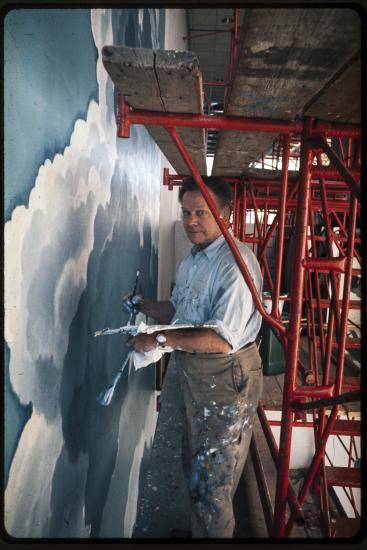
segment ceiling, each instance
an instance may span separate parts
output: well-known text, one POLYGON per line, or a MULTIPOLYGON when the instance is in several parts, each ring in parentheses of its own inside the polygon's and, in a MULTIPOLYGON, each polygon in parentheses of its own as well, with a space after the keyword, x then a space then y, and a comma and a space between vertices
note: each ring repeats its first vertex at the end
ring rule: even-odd
MULTIPOLYGON (((238 53, 227 91, 224 113, 229 115, 293 120, 306 115, 333 121, 352 123, 360 123, 361 101, 361 24, 358 13, 348 8, 260 8, 239 10, 239 34, 238 53)), ((206 106, 206 111, 223 112, 225 87, 212 84, 227 82, 230 52, 231 31, 234 27, 234 9, 187 9, 188 31, 188 49, 196 53, 203 77, 206 106)), ((218 175, 237 175, 269 149, 275 136, 228 131, 224 132, 210 131, 209 136, 208 153, 215 156, 213 172, 218 175)))
MULTIPOLYGON (((188 49, 195 52, 198 56, 204 84, 204 91, 208 99, 213 103, 223 104, 224 87, 220 86, 209 86, 204 83, 216 83, 220 84, 226 82, 228 74, 231 37, 231 32, 234 26, 234 9, 211 9, 187 9, 188 29, 188 38, 187 36, 188 49)), ((244 10, 242 9, 240 13, 241 20, 243 18, 244 10)))

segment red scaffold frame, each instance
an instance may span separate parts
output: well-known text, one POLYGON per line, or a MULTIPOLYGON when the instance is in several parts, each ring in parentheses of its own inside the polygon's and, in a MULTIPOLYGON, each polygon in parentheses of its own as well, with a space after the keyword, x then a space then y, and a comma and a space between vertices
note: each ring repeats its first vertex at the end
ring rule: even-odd
MULTIPOLYGON (((234 62, 236 58, 239 39, 239 33, 240 29, 239 25, 240 19, 240 8, 233 8, 233 28, 223 29, 206 32, 200 32, 183 37, 184 40, 191 39, 197 39, 210 36, 229 33, 231 34, 227 76, 225 81, 218 81, 214 82, 204 81, 203 84, 204 87, 219 87, 224 88, 223 104, 226 104, 228 87, 231 80, 234 66, 234 62)), ((204 90, 204 96, 208 106, 209 112, 212 104, 204 90)))
MULTIPOLYGON (((238 117, 178 114, 133 110, 120 95, 118 101, 118 136, 126 138, 130 136, 130 124, 158 125, 166 129, 204 197, 234 256, 255 303, 264 320, 275 332, 285 351, 285 368, 280 437, 279 447, 275 442, 262 403, 259 404, 258 415, 277 470, 276 493, 272 537, 289 537, 295 524, 303 521, 302 506, 311 487, 321 478, 320 506, 324 516, 329 517, 328 485, 325 463, 325 449, 329 436, 337 430, 339 404, 360 400, 359 385, 349 386, 344 381, 344 360, 347 347, 348 312, 351 306, 350 295, 352 277, 356 270, 353 266, 353 259, 359 257, 356 248, 356 232, 360 193, 359 173, 360 169, 360 126, 326 122, 308 117, 294 121, 238 117), (279 133, 283 151, 280 181, 260 180, 251 177, 229 178, 235 186, 235 200, 233 218, 233 235, 246 242, 252 242, 246 232, 246 210, 250 204, 255 213, 256 237, 251 240, 259 246, 258 256, 272 297, 271 313, 267 312, 231 233, 221 218, 215 202, 177 131, 177 127, 185 127, 279 133), (304 410, 311 410, 314 417, 315 452, 299 494, 295 492, 289 480, 292 434, 295 418, 304 410), (293 208, 295 216, 292 280, 289 297, 289 322, 284 324, 279 308, 287 212, 293 208), (325 139, 335 137, 353 140, 355 147, 354 163, 348 165, 337 156, 325 139), (302 313, 306 306, 309 341, 313 342, 310 352, 310 368, 305 368, 299 360, 302 323, 302 313), (328 252, 327 257, 318 257, 316 251, 319 237, 314 233, 313 214, 316 210, 323 215, 326 232, 324 239, 328 252), (299 177, 292 179, 288 171, 291 140, 295 137, 300 139, 300 164, 299 177), (266 257, 266 248, 276 227, 278 232, 275 279, 272 278, 266 257), (267 228, 261 229, 258 208, 276 210, 275 220, 267 228), (320 291, 320 274, 326 274, 330 291, 327 299, 322 298, 320 291), (341 236, 338 240, 331 228, 331 215, 339 222, 341 236), (331 360, 336 341, 337 353, 334 380, 331 375, 331 360), (324 331, 323 311, 326 307, 328 312, 327 329, 324 331), (329 158, 330 166, 322 166, 321 153, 329 158), (333 255, 332 245, 338 246, 339 258, 333 255), (340 274, 344 277, 341 300, 340 296, 340 274), (267 191, 259 197, 261 186, 267 191), (317 364, 321 352, 322 368, 317 364), (302 381, 301 385, 297 380, 298 374, 302 381), (327 406, 332 407, 328 415, 327 406)), ((164 175, 165 182, 170 188, 182 182, 183 176, 169 176, 167 170, 164 175)), ((325 530, 326 536, 334 536, 330 522, 326 521, 325 530)))

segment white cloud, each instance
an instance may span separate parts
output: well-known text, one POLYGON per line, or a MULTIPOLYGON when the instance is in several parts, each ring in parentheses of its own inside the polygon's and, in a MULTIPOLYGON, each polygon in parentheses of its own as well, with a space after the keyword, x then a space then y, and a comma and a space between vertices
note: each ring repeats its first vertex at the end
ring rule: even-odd
MULTIPOLYGON (((96 70, 99 89, 99 104, 92 100, 89 105, 86 118, 75 123, 69 146, 51 160, 47 159, 40 168, 27 205, 15 208, 10 219, 5 226, 5 337, 10 349, 10 381, 22 404, 33 403, 33 413, 23 431, 11 466, 5 498, 6 526, 11 535, 36 537, 48 532, 50 517, 50 505, 53 471, 63 448, 63 440, 58 400, 63 362, 67 351, 69 330, 82 293, 86 287, 88 261, 94 245, 94 225, 98 209, 108 206, 111 195, 111 183, 117 160, 116 126, 113 105, 113 86, 102 64, 100 52, 103 45, 113 42, 111 10, 91 10, 91 19, 94 39, 99 52, 96 70), (40 387, 40 380, 49 385, 50 394, 45 396, 40 387)), ((74 536, 89 536, 88 528, 80 524, 74 536)), ((111 220, 111 227, 105 240, 111 239, 114 220, 111 220)), ((84 461, 80 467, 86 473, 88 463, 84 461)), ((144 219, 144 208, 139 217, 144 219)))

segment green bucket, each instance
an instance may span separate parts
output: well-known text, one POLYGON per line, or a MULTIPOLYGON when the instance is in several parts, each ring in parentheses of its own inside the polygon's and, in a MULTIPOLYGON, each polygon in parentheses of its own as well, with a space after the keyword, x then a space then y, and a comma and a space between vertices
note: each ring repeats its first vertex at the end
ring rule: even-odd
POLYGON ((261 356, 263 364, 263 374, 266 376, 272 376, 284 373, 285 369, 285 360, 284 349, 271 327, 263 320, 261 331, 261 343, 259 347, 259 352, 261 356))

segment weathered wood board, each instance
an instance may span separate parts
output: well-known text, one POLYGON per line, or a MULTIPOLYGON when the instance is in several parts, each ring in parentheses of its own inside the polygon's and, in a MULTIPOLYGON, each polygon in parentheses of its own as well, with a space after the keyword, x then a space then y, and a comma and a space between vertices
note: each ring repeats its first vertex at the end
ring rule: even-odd
MULTIPOLYGON (((357 116, 356 105, 360 105, 359 74, 358 66, 352 67, 361 45, 361 25, 358 13, 350 8, 328 8, 256 9, 246 10, 239 45, 239 52, 228 97, 228 103, 225 113, 230 115, 292 120, 303 115, 306 106, 306 114, 343 122, 355 121, 357 116), (330 110, 326 108, 330 101, 330 110)), ((212 173, 218 175, 238 176, 253 161, 270 148, 275 134, 222 131, 219 137, 212 173)))
POLYGON ((264 376, 263 383, 263 389, 262 400, 265 407, 273 409, 278 409, 282 407, 283 394, 284 378, 284 374, 273 376, 264 376))
MULTIPOLYGON (((162 112, 203 114, 203 85, 197 57, 193 52, 181 52, 169 50, 157 50, 111 46, 105 46, 102 53, 104 65, 119 92, 133 108, 162 112)), ((202 174, 206 176, 206 155, 205 134, 203 129, 178 128, 178 132, 194 161, 202 174)), ((177 173, 184 174, 189 174, 188 168, 182 159, 166 130, 158 126, 147 125, 148 130, 177 173)))
POLYGON ((328 84, 320 93, 317 97, 315 97, 305 109, 304 114, 308 116, 313 116, 325 120, 338 122, 342 121, 350 123, 360 123, 361 119, 361 60, 359 56, 356 60, 350 64, 346 70, 337 78, 328 84))

